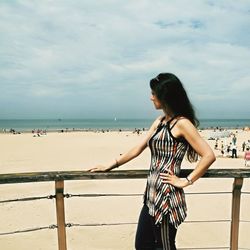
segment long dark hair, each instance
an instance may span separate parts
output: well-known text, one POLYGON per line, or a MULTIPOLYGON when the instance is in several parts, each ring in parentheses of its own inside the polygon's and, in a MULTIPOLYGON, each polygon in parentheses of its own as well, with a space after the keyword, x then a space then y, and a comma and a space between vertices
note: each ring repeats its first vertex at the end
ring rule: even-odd
MULTIPOLYGON (((195 115, 195 111, 181 82, 174 74, 170 73, 161 73, 156 77, 150 80, 150 86, 151 89, 159 100, 166 111, 171 113, 174 116, 182 116, 190 120, 191 123, 196 127, 198 127, 199 123, 198 119, 195 115)), ((188 143, 187 158, 189 162, 194 162, 198 160, 198 155, 194 149, 188 143)))

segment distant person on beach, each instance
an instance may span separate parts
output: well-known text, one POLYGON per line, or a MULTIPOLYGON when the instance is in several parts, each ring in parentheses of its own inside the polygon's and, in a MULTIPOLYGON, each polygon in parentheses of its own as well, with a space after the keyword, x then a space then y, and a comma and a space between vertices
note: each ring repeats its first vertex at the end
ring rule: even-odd
POLYGON ((245 161, 245 166, 248 166, 248 162, 250 161, 250 152, 248 147, 247 146, 244 157, 245 161))
POLYGON ((232 140, 233 145, 236 145, 237 139, 237 138, 234 133, 232 140))
POLYGON ((246 145, 245 141, 243 141, 242 146, 242 150, 244 153, 246 146, 246 145))
POLYGON ((183 189, 192 184, 201 177, 215 160, 214 154, 211 148, 200 135, 197 130, 198 122, 191 103, 181 82, 176 76, 170 73, 161 73, 150 81, 151 93, 151 100, 157 110, 162 109, 164 114, 156 119, 149 130, 145 138, 136 146, 107 165, 99 165, 90 169, 91 172, 106 172, 118 167, 128 162, 138 156, 148 147, 151 149, 151 157, 150 170, 148 175, 146 189, 144 195, 144 204, 141 211, 137 228, 135 243, 136 250, 176 250, 175 239, 178 226, 186 219, 187 211, 185 197, 183 189), (185 154, 190 162, 198 162, 195 169, 185 178, 180 178, 181 163, 185 154))
POLYGON ((217 150, 218 148, 218 137, 215 142, 215 144, 214 149, 217 150))
POLYGON ((229 145, 227 145, 227 155, 229 155, 231 150, 232 145, 231 141, 229 145))
POLYGON ((235 144, 233 145, 232 146, 232 158, 237 158, 237 148, 235 144))
POLYGON ((221 142, 221 153, 223 157, 224 155, 224 144, 222 140, 221 142))

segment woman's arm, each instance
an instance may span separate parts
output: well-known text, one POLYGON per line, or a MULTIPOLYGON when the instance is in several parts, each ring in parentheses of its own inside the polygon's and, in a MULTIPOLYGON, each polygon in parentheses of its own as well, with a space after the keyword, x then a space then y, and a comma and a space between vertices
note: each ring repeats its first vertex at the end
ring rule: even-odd
POLYGON ((157 118, 151 126, 145 138, 137 145, 125 153, 108 164, 106 165, 98 165, 95 167, 88 170, 88 171, 92 172, 96 172, 109 171, 122 165, 128 162, 136 157, 142 153, 147 146, 147 143, 148 141, 155 131, 160 121, 160 117, 158 118, 157 118))
POLYGON ((212 150, 205 140, 201 137, 197 130, 191 122, 187 119, 180 119, 174 128, 175 130, 175 134, 179 137, 184 137, 185 139, 192 147, 198 154, 201 158, 195 168, 188 177, 189 181, 187 179, 183 180, 179 178, 171 173, 165 174, 161 174, 161 177, 164 183, 169 183, 177 187, 181 187, 182 188, 187 186, 194 182, 202 176, 210 166, 216 159, 214 154, 212 150))

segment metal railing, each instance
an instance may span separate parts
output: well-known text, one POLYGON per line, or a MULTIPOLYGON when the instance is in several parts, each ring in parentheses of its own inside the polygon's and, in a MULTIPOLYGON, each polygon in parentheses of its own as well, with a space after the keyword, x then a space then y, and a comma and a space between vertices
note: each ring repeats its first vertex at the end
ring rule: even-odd
MULTIPOLYGON (((12 184, 34 182, 48 182, 55 181, 55 195, 51 195, 38 197, 20 198, 9 200, 0 201, 0 203, 46 199, 56 199, 56 207, 57 225, 51 225, 46 227, 42 227, 16 231, 5 233, 0 233, 0 236, 13 233, 19 233, 47 229, 57 229, 58 241, 58 250, 67 250, 67 246, 66 227, 79 226, 93 226, 108 225, 137 224, 135 223, 115 223, 103 224, 105 223, 97 224, 81 224, 65 223, 65 216, 64 199, 74 196, 82 197, 105 196, 136 196, 142 194, 92 194, 76 195, 64 194, 64 180, 86 180, 109 179, 137 179, 146 178, 149 170, 122 170, 120 171, 116 171, 97 173, 92 173, 84 171, 68 171, 46 172, 21 173, 9 174, 0 174, 0 184, 12 184)), ((243 178, 250 178, 250 169, 243 168, 245 169, 209 169, 202 178, 234 178, 234 181, 232 189, 232 197, 231 220, 218 220, 218 222, 231 221, 230 242, 230 250, 238 250, 239 229, 240 219, 241 190, 243 183, 243 178)), ((183 169, 181 172, 180 177, 185 177, 193 170, 189 169, 183 169)), ((244 192, 244 194, 250 194, 249 192, 244 192)), ((208 248, 198 248, 201 249, 210 249, 208 248)), ((180 248, 183 249, 191 249, 189 248, 180 248)), ((223 194, 227 192, 219 192, 223 194)), ((250 222, 250 221, 242 221, 245 222, 250 222)))

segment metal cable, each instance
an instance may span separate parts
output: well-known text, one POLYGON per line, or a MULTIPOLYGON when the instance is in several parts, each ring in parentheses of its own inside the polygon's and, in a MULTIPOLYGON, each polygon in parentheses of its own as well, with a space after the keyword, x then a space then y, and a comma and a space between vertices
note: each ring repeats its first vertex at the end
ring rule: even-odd
MULTIPOLYGON (((104 197, 115 196, 113 197, 121 196, 119 197, 126 196, 143 196, 143 194, 129 194, 131 193, 123 194, 119 194, 115 193, 105 194, 101 193, 93 194, 72 194, 66 193, 68 194, 64 194, 65 199, 66 198, 79 197, 104 197)), ((190 192, 188 193, 184 193, 187 195, 191 195, 195 194, 204 195, 221 194, 232 194, 232 192, 190 192)))
POLYGON ((64 195, 65 198, 80 197, 97 197, 101 196, 99 197, 115 196, 141 196, 144 194, 67 194, 69 193, 65 194, 64 195))
MULTIPOLYGON (((138 223, 136 222, 119 222, 115 223, 88 223, 84 224, 76 223, 68 223, 64 226, 69 227, 81 227, 86 226, 84 227, 99 226, 111 226, 130 225, 135 225, 138 223)), ((32 228, 7 232, 0 233, 0 236, 15 234, 22 233, 30 232, 48 229, 53 229, 57 228, 57 225, 53 224, 49 226, 48 226, 32 228)), ((230 220, 221 220, 207 221, 203 220, 205 221, 186 221, 183 223, 194 223, 211 222, 230 222, 230 220)), ((250 221, 246 221, 249 222, 250 222, 250 221)), ((184 248, 187 249, 189 248, 184 248)), ((206 249, 205 247, 204 249, 206 249)), ((209 247, 208 249, 210 249, 209 247)))
MULTIPOLYGON (((136 222, 118 222, 116 223, 88 223, 84 224, 76 223, 68 223, 67 222, 66 227, 85 226, 108 226, 125 225, 135 225, 138 223, 136 222)), ((199 221, 185 221, 184 223, 205 223, 209 222, 214 223, 227 222, 231 222, 231 220, 201 220, 199 221)))
POLYGON ((188 192, 186 193, 185 191, 185 195, 191 195, 195 194, 202 195, 206 195, 221 194, 232 194, 232 192, 228 191, 229 192, 223 191, 219 192, 188 192))
POLYGON ((138 223, 120 222, 122 223, 89 223, 85 224, 73 223, 68 223, 67 222, 66 227, 75 227, 88 226, 86 227, 95 226, 110 226, 125 225, 134 225, 138 223))
POLYGON ((231 220, 229 219, 225 220, 192 220, 194 221, 190 220, 184 221, 184 223, 216 223, 227 222, 231 222, 231 220))
POLYGON ((184 250, 185 249, 186 250, 199 249, 203 250, 204 249, 230 249, 230 247, 197 247, 187 248, 183 247, 183 248, 182 247, 178 247, 178 249, 183 249, 184 250))
POLYGON ((13 232, 8 232, 0 233, 0 236, 7 235, 22 233, 29 232, 37 231, 47 229, 53 229, 57 228, 57 225, 54 225, 53 223, 53 225, 41 227, 27 229, 12 231, 13 232))
POLYGON ((23 198, 19 198, 15 199, 4 200, 0 201, 0 204, 5 203, 14 202, 29 201, 36 200, 47 199, 51 199, 55 198, 55 195, 50 195, 46 196, 32 197, 23 198))

